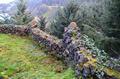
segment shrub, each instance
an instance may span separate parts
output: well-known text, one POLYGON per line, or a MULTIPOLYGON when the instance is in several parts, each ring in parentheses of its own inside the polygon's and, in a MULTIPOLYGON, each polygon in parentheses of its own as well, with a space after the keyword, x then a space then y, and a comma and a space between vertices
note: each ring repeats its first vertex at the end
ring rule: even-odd
POLYGON ((119 20, 120 10, 119 6, 120 2, 119 0, 102 0, 100 1, 96 1, 96 3, 91 5, 92 4, 87 3, 87 5, 79 4, 76 3, 77 1, 70 2, 70 3, 62 8, 56 13, 55 18, 51 23, 51 33, 56 36, 60 38, 62 38, 62 35, 64 31, 64 27, 66 27, 73 21, 77 23, 77 24, 80 28, 82 33, 86 34, 87 35, 94 40, 96 44, 99 48, 104 50, 110 54, 112 56, 119 56, 120 49, 119 51, 120 43, 120 25, 119 20))
POLYGON ((44 31, 45 31, 45 29, 47 22, 45 17, 41 16, 38 21, 38 23, 37 23, 39 28, 44 31))
POLYGON ((26 0, 18 0, 17 6, 17 10, 16 14, 12 17, 14 19, 15 23, 15 24, 22 25, 29 23, 33 18, 30 13, 29 14, 26 10, 26 0))
POLYGON ((83 8, 80 9, 80 7, 76 1, 72 0, 72 1, 62 8, 61 8, 57 11, 54 19, 51 23, 51 30, 52 34, 60 38, 62 38, 62 35, 64 31, 64 27, 67 27, 71 22, 75 22, 79 25, 80 25, 82 20, 83 22, 85 17, 84 13, 85 15, 83 8))
POLYGON ((0 14, 0 24, 12 24, 13 23, 13 19, 7 14, 3 12, 1 16, 0 14))
MULTIPOLYGON (((119 67, 120 60, 119 59, 115 59, 109 56, 104 50, 100 50, 95 44, 95 41, 90 38, 86 35, 82 35, 82 42, 93 52, 90 52, 94 55, 96 55, 98 62, 98 64, 102 65, 106 67, 107 65, 107 67, 116 68, 118 66, 119 67)), ((106 44, 105 43, 105 45, 106 45, 106 44)))

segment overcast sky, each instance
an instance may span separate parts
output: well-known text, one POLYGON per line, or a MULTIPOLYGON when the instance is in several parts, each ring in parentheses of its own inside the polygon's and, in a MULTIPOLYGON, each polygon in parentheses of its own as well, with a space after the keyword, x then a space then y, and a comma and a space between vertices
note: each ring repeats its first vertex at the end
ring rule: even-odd
POLYGON ((8 3, 13 1, 15 0, 0 0, 0 3, 8 3))

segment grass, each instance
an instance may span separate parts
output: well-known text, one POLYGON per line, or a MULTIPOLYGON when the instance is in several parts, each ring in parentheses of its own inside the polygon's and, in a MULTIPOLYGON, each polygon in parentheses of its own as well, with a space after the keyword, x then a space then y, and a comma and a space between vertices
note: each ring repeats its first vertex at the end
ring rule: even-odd
POLYGON ((10 35, 0 34, 0 77, 4 77, 6 79, 10 78, 13 79, 75 79, 74 77, 74 73, 71 68, 66 68, 62 63, 62 62, 53 57, 49 55, 46 55, 46 53, 44 53, 44 48, 40 47, 37 46, 33 41, 28 38, 24 37, 19 37, 14 35, 10 35), (59 73, 58 70, 60 69, 61 69, 59 73))

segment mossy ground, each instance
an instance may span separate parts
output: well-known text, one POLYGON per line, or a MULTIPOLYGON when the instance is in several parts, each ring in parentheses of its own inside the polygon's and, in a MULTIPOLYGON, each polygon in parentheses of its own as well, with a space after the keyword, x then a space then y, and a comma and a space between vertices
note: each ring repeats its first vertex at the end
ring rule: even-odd
POLYGON ((0 76, 4 76, 5 78, 18 79, 74 79, 74 73, 71 68, 66 69, 62 62, 53 57, 49 55, 46 55, 46 53, 44 53, 44 49, 42 47, 38 47, 31 39, 25 37, 21 37, 13 35, 0 34, 0 76), (57 70, 55 70, 60 68, 62 68, 64 69, 60 71, 62 72, 57 72, 57 70))

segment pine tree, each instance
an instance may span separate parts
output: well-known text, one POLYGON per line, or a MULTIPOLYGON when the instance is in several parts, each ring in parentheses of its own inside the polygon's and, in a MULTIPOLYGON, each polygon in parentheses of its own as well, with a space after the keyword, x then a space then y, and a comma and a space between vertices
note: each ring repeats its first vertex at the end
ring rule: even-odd
POLYGON ((45 29, 47 22, 45 17, 41 16, 41 18, 40 16, 37 24, 40 29, 44 31, 45 31, 45 29))
POLYGON ((120 0, 111 0, 111 4, 110 2, 111 5, 108 5, 109 15, 109 17, 106 29, 105 30, 106 35, 110 37, 114 37, 120 39, 120 0))
POLYGON ((120 0, 102 0, 100 4, 100 1, 99 4, 94 5, 96 6, 90 7, 89 11, 88 9, 89 13, 87 11, 88 16, 87 14, 88 17, 85 22, 86 25, 87 23, 87 26, 84 26, 84 28, 83 32, 93 39, 95 40, 96 44, 100 49, 104 49, 108 54, 109 52, 109 55, 114 56, 119 56, 120 48, 119 50, 120 44, 120 21, 119 23, 120 19, 120 0), (96 33, 94 32, 95 30, 96 32, 96 33), (90 11, 91 9, 91 13, 90 11), (94 30, 91 30, 92 29, 94 30))
POLYGON ((29 23, 33 18, 32 18, 31 14, 26 11, 26 7, 27 9, 26 4, 27 3, 26 0, 19 0, 17 3, 17 11, 15 15, 14 17, 13 15, 13 18, 15 22, 15 24, 21 25, 29 23))
POLYGON ((108 39, 106 41, 105 45, 105 49, 109 52, 118 56, 120 56, 119 51, 120 53, 120 47, 119 49, 120 45, 120 0, 109 0, 111 1, 107 4, 108 6, 109 14, 108 12, 109 16, 108 14, 109 18, 110 19, 108 19, 106 24, 107 24, 105 28, 104 27, 104 32, 107 37, 108 35, 108 39))
POLYGON ((2 10, 2 15, 0 15, 0 24, 12 24, 13 22, 13 18, 12 20, 11 16, 3 11, 2 10))
POLYGON ((76 22, 79 26, 81 23, 81 21, 83 21, 85 16, 84 13, 85 12, 81 9, 80 8, 79 4, 76 4, 78 3, 74 0, 71 0, 73 1, 69 1, 71 2, 67 4, 67 5, 60 9, 58 11, 56 14, 55 19, 51 22, 51 26, 52 34, 60 38, 62 38, 62 35, 64 31, 64 27, 66 27, 72 22, 76 22))

